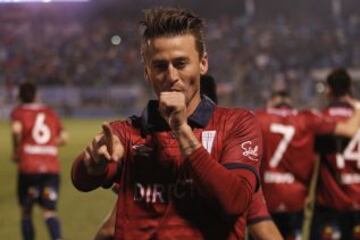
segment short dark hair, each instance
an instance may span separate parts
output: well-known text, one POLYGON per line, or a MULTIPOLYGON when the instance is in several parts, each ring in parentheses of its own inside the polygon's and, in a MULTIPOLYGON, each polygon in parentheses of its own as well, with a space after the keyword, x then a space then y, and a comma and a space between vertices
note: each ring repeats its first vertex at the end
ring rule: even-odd
POLYGON ((290 107, 292 106, 292 102, 290 92, 286 89, 283 89, 279 90, 273 91, 270 98, 268 102, 268 106, 275 107, 280 107, 285 106, 290 107))
POLYGON ((35 101, 35 98, 37 89, 35 85, 31 82, 25 82, 21 84, 20 83, 19 90, 19 99, 20 99, 22 103, 30 103, 35 101))
POLYGON ((193 13, 191 11, 179 8, 171 8, 158 7, 144 10, 144 19, 140 21, 140 25, 144 27, 142 35, 142 39, 141 48, 143 59, 145 53, 147 44, 149 40, 157 37, 168 36, 173 36, 185 34, 190 33, 195 37, 195 45, 200 57, 204 55, 206 47, 205 44, 203 31, 204 25, 204 21, 199 17, 193 13))
POLYGON ((346 70, 342 68, 338 68, 338 69, 333 70, 328 76, 326 80, 327 83, 330 88, 331 92, 331 94, 335 97, 340 97, 349 94, 351 94, 351 88, 352 80, 350 76, 346 70))
POLYGON ((205 95, 209 97, 213 102, 217 103, 218 101, 217 97, 216 84, 215 79, 210 75, 201 75, 200 80, 200 93, 205 95))

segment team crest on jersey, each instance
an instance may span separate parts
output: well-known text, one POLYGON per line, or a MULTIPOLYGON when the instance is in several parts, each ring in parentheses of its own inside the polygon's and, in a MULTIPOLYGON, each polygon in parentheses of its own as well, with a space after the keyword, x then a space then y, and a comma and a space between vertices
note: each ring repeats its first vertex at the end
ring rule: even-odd
POLYGON ((248 158, 253 161, 258 161, 259 154, 258 153, 259 147, 256 145, 251 142, 253 141, 247 141, 241 144, 241 148, 243 149, 243 156, 247 157, 248 158))
POLYGON ((202 144, 205 149, 206 149, 210 154, 213 146, 213 145, 216 133, 216 131, 214 130, 212 131, 203 131, 202 134, 202 144))

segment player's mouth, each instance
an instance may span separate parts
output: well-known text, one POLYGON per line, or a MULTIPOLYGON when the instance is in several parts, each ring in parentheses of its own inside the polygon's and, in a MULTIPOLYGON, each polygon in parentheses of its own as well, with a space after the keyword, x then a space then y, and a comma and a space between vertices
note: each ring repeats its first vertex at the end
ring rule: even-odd
POLYGON ((180 89, 172 88, 168 91, 175 92, 182 92, 182 90, 180 89))

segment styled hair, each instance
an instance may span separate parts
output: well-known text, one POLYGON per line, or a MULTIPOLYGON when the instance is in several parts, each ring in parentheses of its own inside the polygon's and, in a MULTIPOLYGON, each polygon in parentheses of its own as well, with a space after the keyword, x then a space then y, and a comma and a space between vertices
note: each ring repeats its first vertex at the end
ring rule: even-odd
POLYGON ((216 88, 217 88, 215 80, 211 75, 201 75, 200 80, 200 93, 205 95, 209 97, 213 102, 217 104, 218 102, 217 96, 217 92, 216 88))
POLYGON ((171 8, 157 7, 153 8, 144 10, 144 19, 139 23, 143 28, 141 48, 141 52, 143 59, 145 59, 146 51, 150 40, 157 37, 169 37, 186 34, 192 34, 195 38, 195 45, 201 59, 206 51, 203 31, 204 25, 204 21, 193 13, 191 11, 179 8, 171 8))
POLYGON ((333 70, 328 76, 326 80, 327 83, 330 88, 331 92, 331 94, 335 97, 340 97, 349 94, 351 94, 351 88, 352 80, 346 70, 342 68, 338 68, 338 69, 333 70))
POLYGON ((36 93, 37 89, 35 85, 31 82, 23 82, 19 87, 19 98, 22 103, 30 103, 35 101, 36 93))
POLYGON ((279 90, 272 92, 271 96, 272 98, 277 97, 286 98, 290 98, 290 94, 289 91, 288 91, 285 89, 281 90, 279 90))

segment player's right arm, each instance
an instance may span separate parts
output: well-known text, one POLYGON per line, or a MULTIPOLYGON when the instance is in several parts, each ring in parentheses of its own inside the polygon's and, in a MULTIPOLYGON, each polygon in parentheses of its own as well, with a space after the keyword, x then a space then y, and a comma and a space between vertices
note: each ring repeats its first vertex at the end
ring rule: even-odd
POLYGON ((335 135, 340 135, 344 136, 351 137, 356 133, 360 126, 360 102, 353 99, 349 98, 348 97, 347 102, 351 104, 354 109, 353 115, 346 121, 342 122, 338 122, 336 125, 334 132, 335 135))
POLYGON ((13 149, 12 156, 12 160, 16 163, 20 162, 19 161, 19 155, 18 155, 20 144, 21 138, 22 126, 21 122, 17 120, 13 120, 11 123, 12 141, 13 149))
POLYGON ((113 133, 109 124, 103 124, 102 127, 103 131, 94 138, 93 140, 83 151, 77 158, 73 164, 71 176, 74 186, 81 191, 90 191, 95 189, 104 184, 106 180, 110 179, 115 175, 118 161, 123 157, 124 151, 123 145, 117 136, 113 133))

